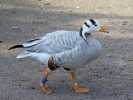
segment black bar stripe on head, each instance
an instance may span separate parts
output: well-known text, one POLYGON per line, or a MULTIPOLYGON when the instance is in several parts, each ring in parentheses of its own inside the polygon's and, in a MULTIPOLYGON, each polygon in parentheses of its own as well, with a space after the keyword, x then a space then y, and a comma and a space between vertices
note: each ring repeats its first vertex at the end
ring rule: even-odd
POLYGON ((84 24, 89 28, 91 27, 85 22, 84 24))
POLYGON ((90 22, 95 26, 97 26, 95 21, 92 19, 90 19, 90 22))

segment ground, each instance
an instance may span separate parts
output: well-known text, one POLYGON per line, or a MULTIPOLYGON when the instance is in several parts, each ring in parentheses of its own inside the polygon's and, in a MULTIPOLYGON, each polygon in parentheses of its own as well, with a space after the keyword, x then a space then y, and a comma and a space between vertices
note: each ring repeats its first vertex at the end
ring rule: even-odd
POLYGON ((0 0, 0 64, 0 100, 133 100, 133 37, 133 0, 69 0, 0 0), (82 68, 77 69, 76 73, 78 84, 82 87, 90 88, 92 92, 88 93, 81 93, 83 94, 76 93, 73 89, 73 83, 70 74, 63 69, 59 69, 51 73, 46 84, 47 88, 55 90, 52 94, 45 94, 41 89, 39 85, 40 81, 43 76, 46 69, 44 65, 37 61, 30 58, 21 59, 17 60, 16 56, 24 51, 23 49, 8 50, 11 46, 22 43, 30 39, 42 36, 47 33, 62 29, 63 30, 68 30, 79 31, 80 27, 86 20, 92 18, 93 18, 99 21, 106 29, 110 31, 110 34, 100 33, 93 33, 93 37, 94 36, 100 41, 103 47, 103 53, 98 59, 94 61, 82 68))

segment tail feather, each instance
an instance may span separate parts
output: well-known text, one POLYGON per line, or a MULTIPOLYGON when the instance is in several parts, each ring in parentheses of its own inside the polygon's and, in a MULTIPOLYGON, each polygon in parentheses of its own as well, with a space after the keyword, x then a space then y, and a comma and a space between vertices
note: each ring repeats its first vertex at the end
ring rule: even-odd
POLYGON ((23 48, 25 46, 21 45, 16 45, 8 49, 9 50, 17 48, 23 48))
POLYGON ((17 59, 27 57, 31 56, 30 52, 26 51, 22 52, 24 53, 19 54, 16 58, 19 58, 17 59))

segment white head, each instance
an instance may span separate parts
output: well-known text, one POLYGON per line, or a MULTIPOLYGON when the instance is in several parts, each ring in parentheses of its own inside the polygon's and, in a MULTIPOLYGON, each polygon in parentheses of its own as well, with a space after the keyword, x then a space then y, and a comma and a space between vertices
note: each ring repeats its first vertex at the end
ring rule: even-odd
POLYGON ((106 29, 104 29, 98 21, 93 19, 89 19, 91 20, 87 20, 82 26, 80 30, 80 36, 81 34, 83 38, 86 39, 85 36, 85 34, 95 32, 100 32, 98 31, 102 32, 109 33, 106 29))

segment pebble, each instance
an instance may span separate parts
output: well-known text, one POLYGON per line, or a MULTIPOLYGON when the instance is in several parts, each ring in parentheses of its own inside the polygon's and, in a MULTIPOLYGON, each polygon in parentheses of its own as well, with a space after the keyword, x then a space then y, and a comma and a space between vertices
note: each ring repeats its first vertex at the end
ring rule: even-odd
POLYGON ((128 11, 129 10, 132 8, 128 7, 128 11))
POLYGON ((127 21, 123 21, 123 24, 121 25, 126 25, 127 21))
POLYGON ((31 86, 31 89, 35 89, 36 88, 31 86))
POLYGON ((21 29, 23 27, 13 26, 12 29, 21 29))
POLYGON ((42 16, 44 13, 41 13, 42 16))
POLYGON ((133 61, 133 59, 129 59, 128 61, 133 61))
POLYGON ((50 3, 46 3, 43 5, 52 5, 50 3))
POLYGON ((110 4, 111 8, 113 5, 114 4, 110 4))
POLYGON ((79 9, 81 7, 78 6, 75 8, 79 9))
POLYGON ((44 5, 41 5, 41 8, 44 8, 44 5))
POLYGON ((99 12, 99 9, 96 9, 95 12, 99 12))
POLYGON ((16 91, 14 92, 19 93, 21 91, 16 91))

